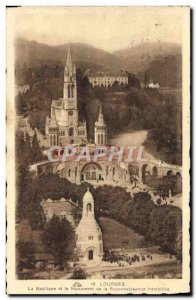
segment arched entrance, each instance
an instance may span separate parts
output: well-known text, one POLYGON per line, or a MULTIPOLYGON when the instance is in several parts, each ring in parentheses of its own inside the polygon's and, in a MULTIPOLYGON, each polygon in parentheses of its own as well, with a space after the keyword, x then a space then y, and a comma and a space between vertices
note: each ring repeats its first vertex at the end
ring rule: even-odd
POLYGON ((68 136, 73 136, 74 132, 73 127, 70 127, 69 130, 68 134, 70 135, 68 136))
POLYGON ((152 170, 152 173, 154 177, 157 177, 158 175, 158 170, 156 166, 154 166, 152 170))
POLYGON ((67 169, 65 168, 61 170, 61 176, 62 178, 66 178, 67 176, 67 169))
POLYGON ((93 250, 89 250, 88 253, 88 260, 93 260, 94 256, 94 251, 93 250))
POLYGON ((45 175, 53 174, 53 169, 52 165, 47 165, 45 168, 45 173, 44 171, 45 175))
POLYGON ((128 168, 129 174, 135 176, 139 176, 139 166, 134 164, 129 164, 128 168))
POLYGON ((168 170, 167 172, 167 176, 171 176, 175 174, 173 172, 172 170, 168 170))
POLYGON ((177 172, 176 175, 177 177, 181 178, 182 176, 180 172, 177 172))
POLYGON ((142 167, 142 181, 144 184, 146 180, 146 176, 150 175, 151 171, 150 166, 148 164, 144 164, 142 167))
POLYGON ((87 181, 102 180, 102 169, 100 165, 96 163, 89 163, 87 164, 82 168, 81 173, 81 181, 87 181))

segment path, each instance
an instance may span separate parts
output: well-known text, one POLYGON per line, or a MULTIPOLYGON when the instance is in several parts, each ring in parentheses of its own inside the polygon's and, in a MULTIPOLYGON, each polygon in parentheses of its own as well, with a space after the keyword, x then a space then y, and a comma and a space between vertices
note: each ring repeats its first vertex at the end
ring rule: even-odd
POLYGON ((101 274, 106 276, 110 274, 111 271, 113 276, 116 274, 122 273, 125 274, 129 273, 129 271, 134 271, 132 270, 137 269, 141 268, 141 269, 146 266, 151 266, 163 264, 167 264, 171 262, 175 262, 177 260, 175 259, 166 258, 162 258, 158 257, 160 258, 153 258, 153 260, 144 261, 140 262, 135 262, 134 264, 125 266, 124 267, 114 266, 111 264, 107 266, 106 265, 100 266, 89 267, 85 268, 87 273, 90 275, 99 275, 101 274))
MULTIPOLYGON (((123 146, 126 147, 131 146, 135 146, 137 147, 142 146, 147 138, 148 132, 148 130, 138 130, 140 131, 125 132, 117 135, 108 141, 108 144, 113 145, 123 146)), ((154 156, 146 151, 144 147, 144 156, 146 159, 153 160, 157 160, 154 156)))

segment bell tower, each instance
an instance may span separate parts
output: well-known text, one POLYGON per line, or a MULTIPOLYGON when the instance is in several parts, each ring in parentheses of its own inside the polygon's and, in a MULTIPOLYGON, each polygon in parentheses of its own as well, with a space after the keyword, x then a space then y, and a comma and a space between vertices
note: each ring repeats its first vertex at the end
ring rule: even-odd
POLYGON ((72 57, 71 53, 70 44, 68 48, 67 58, 64 70, 64 81, 63 98, 66 99, 77 99, 77 93, 76 74, 76 69, 72 62, 72 57))
POLYGON ((65 63, 63 83, 63 97, 57 100, 52 100, 51 109, 51 117, 46 117, 46 124, 45 128, 47 137, 48 144, 51 145, 57 144, 60 145, 70 144, 81 143, 87 142, 87 136, 86 123, 79 123, 77 101, 77 89, 76 68, 73 63, 70 45, 68 47, 66 63, 65 63), (53 134, 51 139, 49 133, 53 134))
POLYGON ((87 192, 88 197, 84 197, 83 202, 83 211, 82 216, 85 217, 90 217, 88 218, 94 217, 94 200, 91 193, 89 191, 89 187, 88 189, 88 194, 87 192))
POLYGON ((67 58, 64 70, 64 82, 63 91, 64 107, 67 111, 67 114, 68 126, 78 127, 78 118, 77 97, 77 89, 76 74, 76 70, 75 66, 72 61, 72 56, 70 46, 69 44, 68 49, 67 58))
POLYGON ((102 105, 100 105, 98 118, 97 122, 95 122, 94 136, 94 140, 96 145, 107 145, 107 128, 105 123, 103 114, 102 109, 102 105))

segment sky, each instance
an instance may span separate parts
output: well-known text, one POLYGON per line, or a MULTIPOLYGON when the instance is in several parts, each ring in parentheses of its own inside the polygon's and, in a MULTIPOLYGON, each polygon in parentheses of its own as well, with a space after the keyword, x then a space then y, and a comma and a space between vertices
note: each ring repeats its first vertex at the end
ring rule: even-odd
POLYGON ((181 33, 182 10, 179 8, 155 8, 111 7, 66 7, 55 8, 53 7, 43 8, 39 7, 33 8, 23 7, 15 9, 14 19, 15 35, 29 40, 33 40, 50 45, 58 45, 70 42, 80 42, 89 44, 93 46, 110 52, 129 47, 142 42, 153 42, 162 41, 180 43, 182 38, 181 33))

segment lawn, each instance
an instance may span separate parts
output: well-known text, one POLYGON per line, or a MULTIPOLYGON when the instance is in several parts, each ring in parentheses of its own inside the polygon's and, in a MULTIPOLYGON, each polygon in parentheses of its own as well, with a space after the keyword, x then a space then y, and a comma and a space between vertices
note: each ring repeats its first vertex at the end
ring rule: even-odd
POLYGON ((105 217, 101 217, 98 221, 101 229, 102 231, 103 239, 104 249, 108 249, 127 248, 140 248, 141 244, 142 239, 143 241, 143 236, 140 235, 133 230, 122 224, 110 218, 105 217))

